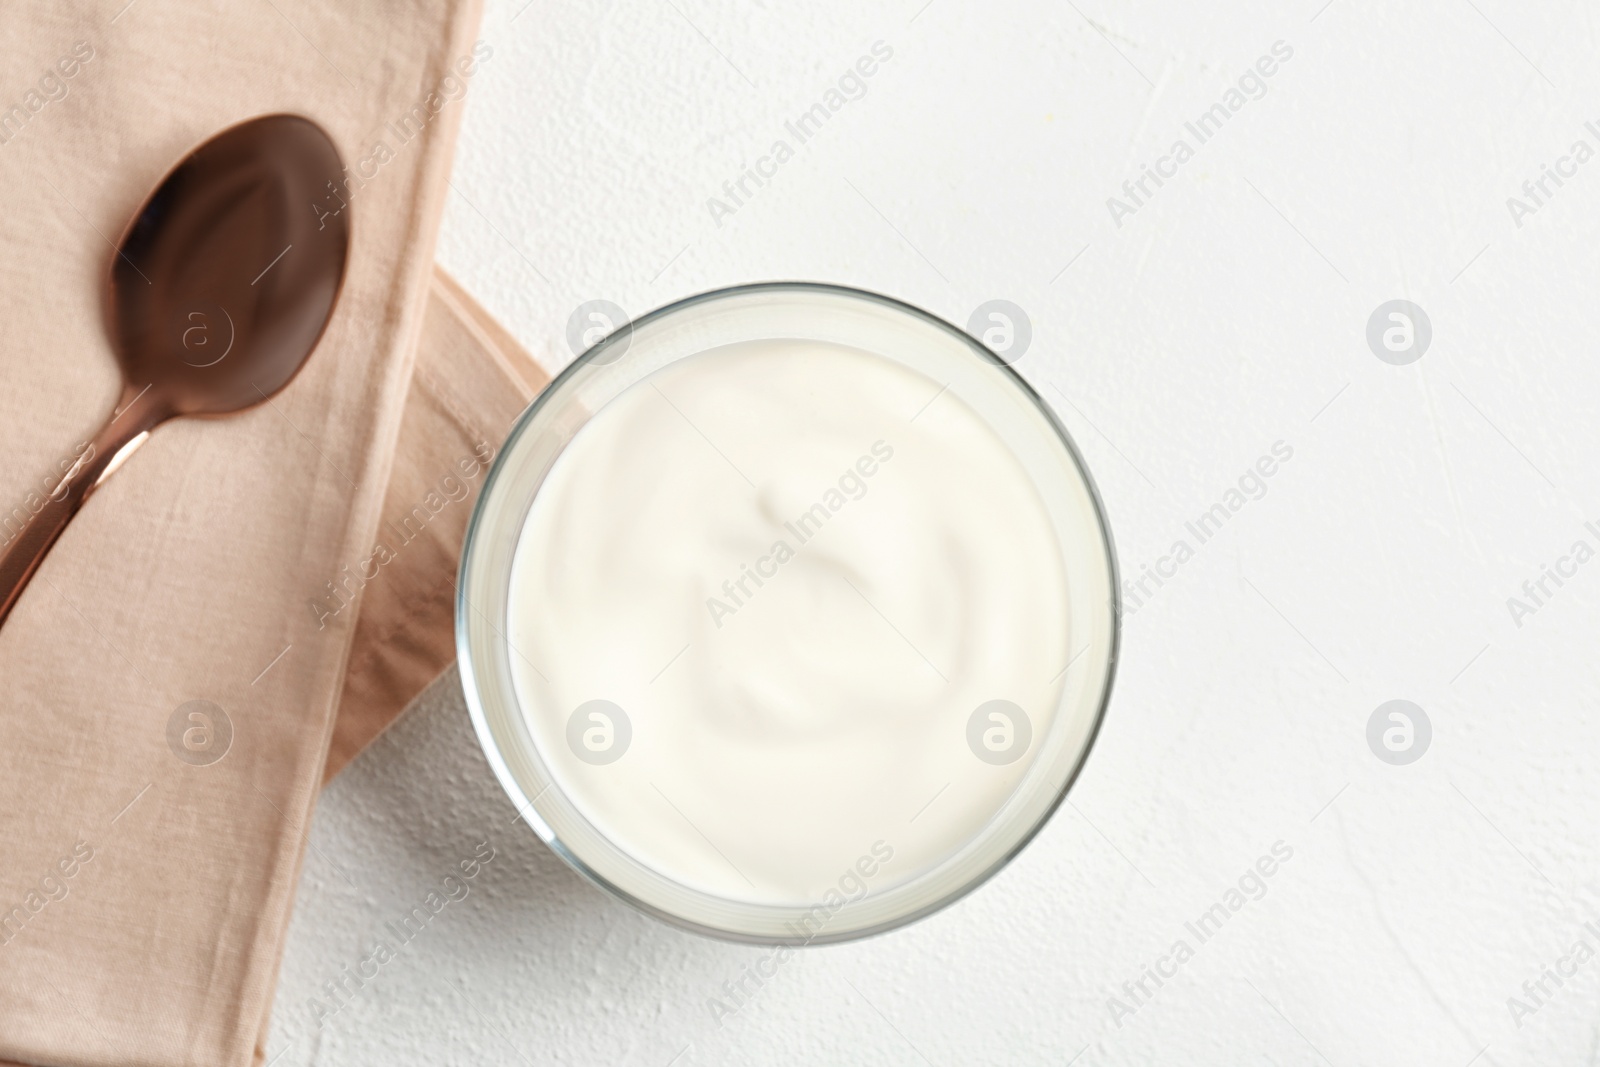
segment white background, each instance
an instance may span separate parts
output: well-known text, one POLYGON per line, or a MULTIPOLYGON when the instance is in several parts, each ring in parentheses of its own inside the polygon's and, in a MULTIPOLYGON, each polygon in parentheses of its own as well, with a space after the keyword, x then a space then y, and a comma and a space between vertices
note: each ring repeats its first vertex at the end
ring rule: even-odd
POLYGON ((1071 799, 1009 869, 959 904, 913 927, 858 944, 804 952, 720 1026, 707 1001, 767 952, 687 936, 630 911, 571 874, 512 814, 476 747, 453 672, 327 791, 316 817, 267 1052, 281 1064, 1294 1064, 1497 1065, 1593 1062, 1600 1043, 1600 960, 1589 960, 1519 1026, 1506 1002, 1580 940, 1600 910, 1595 628, 1600 619, 1600 562, 1586 564, 1518 627, 1506 604, 1600 519, 1595 341, 1600 160, 1587 164, 1518 228, 1505 202, 1600 120, 1594 6, 1485 0, 1226 2, 892 0, 884 4, 782 5, 700 0, 493 2, 482 32, 495 54, 473 81, 439 258, 553 370, 570 358, 563 331, 578 303, 607 297, 635 315, 687 294, 754 279, 814 278, 882 290, 962 324, 980 302, 1003 297, 1027 309, 1035 339, 1018 367, 1056 407, 1099 480, 1126 576, 1137 577, 1278 440, 1294 457, 1124 625, 1124 658, 1106 726, 1071 799), (317 1029, 308 1002, 488 835, 497 858, 350 1003, 317 1029), (867 87, 720 227, 706 206, 879 39, 895 51, 867 87), (1279 39, 1294 56, 1138 213, 1115 225, 1105 201, 1159 156, 1279 39), (1364 340, 1372 310, 1397 297, 1417 301, 1432 319, 1432 347, 1407 367, 1380 362, 1364 340), (1367 718, 1389 699, 1415 700, 1433 723, 1431 748, 1408 767, 1382 763, 1366 744, 1367 718), (1184 930, 1280 839, 1294 857, 1205 945, 1184 930), (1114 1019, 1107 1003, 1182 936, 1197 954, 1129 1018, 1114 1019))

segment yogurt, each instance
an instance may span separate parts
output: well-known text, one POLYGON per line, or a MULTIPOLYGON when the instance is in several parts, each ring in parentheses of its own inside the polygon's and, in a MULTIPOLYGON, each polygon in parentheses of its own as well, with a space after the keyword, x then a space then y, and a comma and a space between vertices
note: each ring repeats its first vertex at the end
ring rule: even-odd
POLYGON ((881 355, 831 342, 781 339, 735 343, 679 359, 633 383, 584 423, 551 466, 516 537, 506 614, 512 680, 525 724, 553 781, 587 822, 639 864, 686 888, 730 901, 802 907, 847 885, 878 893, 928 872, 976 837, 1016 789, 1050 730, 1073 647, 1062 549, 1042 499, 1018 460, 981 417, 942 383, 881 355))

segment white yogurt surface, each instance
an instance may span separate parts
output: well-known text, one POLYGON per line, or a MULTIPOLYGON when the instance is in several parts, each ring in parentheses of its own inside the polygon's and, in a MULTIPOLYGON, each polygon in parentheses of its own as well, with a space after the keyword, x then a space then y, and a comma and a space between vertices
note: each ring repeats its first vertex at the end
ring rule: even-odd
POLYGON ((938 382, 876 354, 812 341, 766 341, 712 350, 675 362, 628 389, 594 416, 561 454, 535 499, 516 548, 508 621, 515 686, 531 733, 556 781, 592 825, 640 862, 691 888, 751 903, 806 904, 842 884, 876 892, 933 868, 973 838, 1014 790, 1051 727, 1069 654, 1067 588, 1060 548, 1037 492, 1013 455, 973 411, 938 382), (1023 709, 1027 726, 983 715, 975 753, 968 728, 979 706, 1000 699, 1023 709), (1013 762, 999 762, 1024 733, 1032 738, 1013 762))

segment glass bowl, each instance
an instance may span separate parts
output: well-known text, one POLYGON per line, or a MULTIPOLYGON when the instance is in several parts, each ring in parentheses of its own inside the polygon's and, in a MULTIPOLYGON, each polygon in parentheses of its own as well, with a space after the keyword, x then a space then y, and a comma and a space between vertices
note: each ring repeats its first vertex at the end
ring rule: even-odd
MULTIPOLYGON (((868 292, 814 283, 764 283, 720 290, 681 300, 615 330, 568 366, 518 419, 487 476, 466 535, 458 586, 456 629, 460 672, 470 715, 488 761, 517 810, 542 839, 588 880, 649 914, 700 934, 749 943, 798 945, 837 942, 879 933, 926 916, 974 889, 1015 856, 1057 808, 1083 765, 1105 712, 1117 658, 1120 613, 1115 559, 1109 528, 1089 473, 1064 428, 1028 384, 979 342, 942 320, 907 304, 868 292), (948 854, 894 880, 881 881, 840 907, 834 896, 777 900, 709 890, 669 875, 620 845, 592 822, 561 783, 519 700, 515 661, 532 651, 513 647, 511 618, 512 574, 520 538, 537 495, 563 451, 594 415, 626 390, 670 364, 724 346, 775 339, 814 341, 868 351, 921 374, 964 403, 1010 451, 1034 487, 1053 531, 1065 579, 1064 632, 1048 728, 1024 742, 1028 763, 1006 798, 948 854)), ((964 739, 978 755, 977 729, 961 710, 964 739)), ((863 871, 875 866, 863 841, 863 871)), ((980 753, 971 773, 985 773, 980 753)))

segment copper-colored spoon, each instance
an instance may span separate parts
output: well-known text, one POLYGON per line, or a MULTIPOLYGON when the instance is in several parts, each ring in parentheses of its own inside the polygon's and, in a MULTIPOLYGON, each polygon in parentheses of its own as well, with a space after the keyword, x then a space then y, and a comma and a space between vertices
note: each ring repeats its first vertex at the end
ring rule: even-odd
POLYGON ((87 498, 166 420, 181 416, 222 417, 262 403, 287 385, 311 354, 327 325, 341 288, 349 249, 349 212, 335 211, 328 191, 344 178, 340 155, 326 133, 309 119, 292 115, 269 115, 231 126, 191 152, 162 180, 132 220, 111 263, 106 300, 107 327, 124 379, 116 410, 32 518, 0 554, 0 624, 6 618, 48 552, 87 498))

